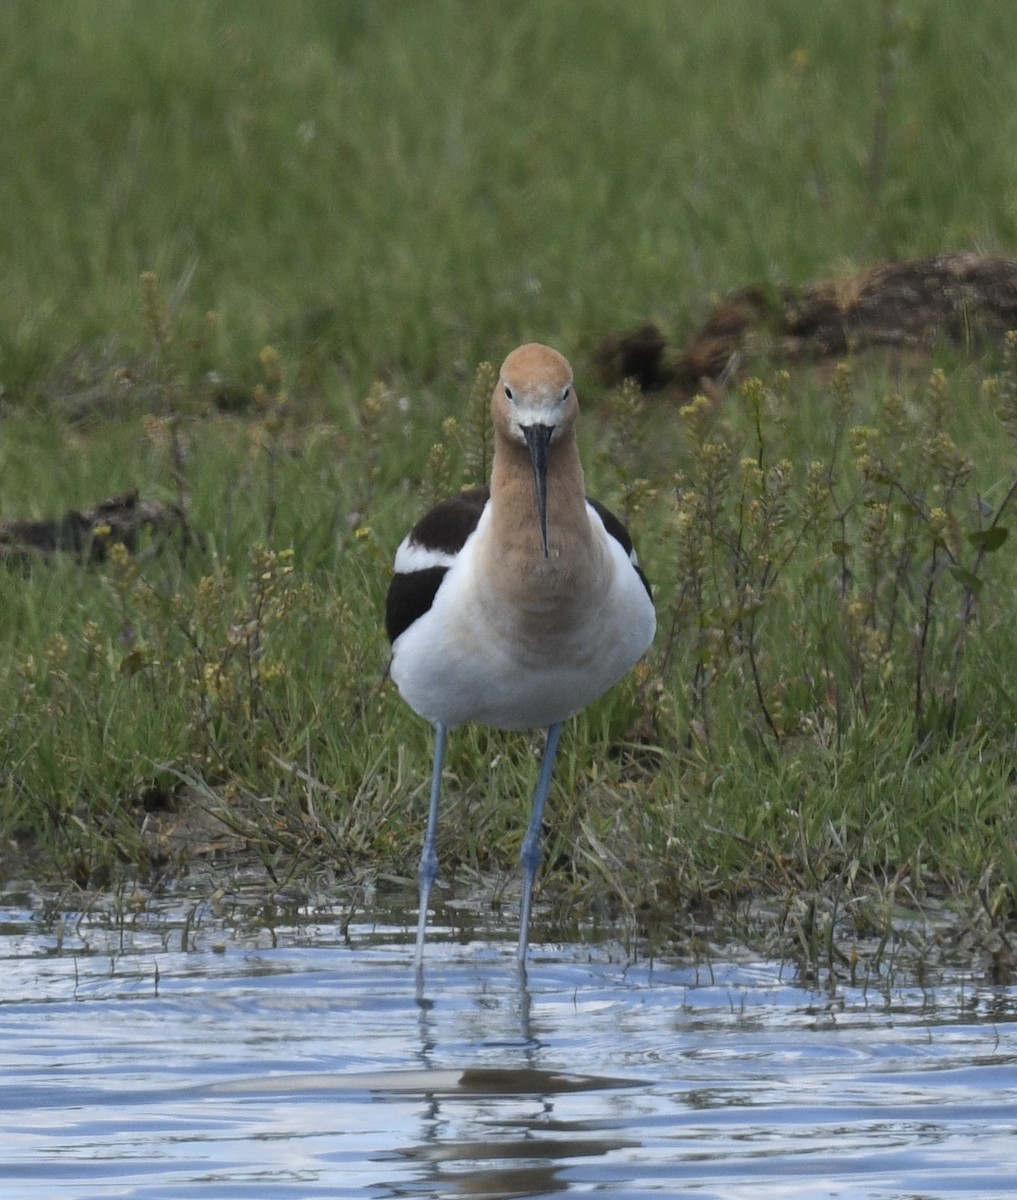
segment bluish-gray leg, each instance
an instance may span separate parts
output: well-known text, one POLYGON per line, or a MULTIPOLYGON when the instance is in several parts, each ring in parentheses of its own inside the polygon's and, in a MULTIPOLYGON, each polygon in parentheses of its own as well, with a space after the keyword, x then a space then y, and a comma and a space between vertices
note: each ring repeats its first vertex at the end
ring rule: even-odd
POLYGON ((523 889, 517 959, 520 966, 525 964, 528 942, 528 932, 534 879, 541 860, 540 841, 543 813, 551 782, 554 763, 561 727, 560 721, 549 728, 539 777, 534 797, 530 821, 522 846, 520 856, 523 869, 523 889))
POLYGON ((415 957, 416 972, 421 972, 429 898, 431 890, 438 873, 439 864, 436 849, 436 832, 447 731, 444 723, 438 722, 436 726, 436 738, 427 827, 419 867, 419 881, 420 895, 415 957))

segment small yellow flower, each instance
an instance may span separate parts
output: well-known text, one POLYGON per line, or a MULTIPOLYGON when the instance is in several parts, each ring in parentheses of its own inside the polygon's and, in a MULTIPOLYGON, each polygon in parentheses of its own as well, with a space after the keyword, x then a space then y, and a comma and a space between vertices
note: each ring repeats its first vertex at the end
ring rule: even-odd
POLYGON ((260 682, 267 684, 284 678, 285 674, 283 666, 278 663, 269 664, 262 662, 259 663, 257 671, 260 682))
POLYGON ((268 377, 273 380, 278 379, 280 375, 280 358, 278 350, 273 345, 267 345, 260 350, 259 360, 263 369, 268 377))
POLYGON ((797 47, 791 52, 790 59, 790 64, 793 71, 797 74, 803 74, 807 72, 811 65, 811 56, 808 50, 803 47, 797 47))
POLYGON ((46 646, 45 657, 47 666, 51 672, 58 672, 65 664, 69 655, 69 645, 66 638, 60 633, 54 633, 46 646))
POLYGON ((929 530, 935 540, 943 540, 949 526, 949 514, 941 507, 935 507, 929 513, 928 522, 929 530))
POLYGON ((131 564, 130 555, 123 543, 119 542, 115 542, 109 547, 108 554, 108 561, 115 572, 119 574, 127 572, 131 564))

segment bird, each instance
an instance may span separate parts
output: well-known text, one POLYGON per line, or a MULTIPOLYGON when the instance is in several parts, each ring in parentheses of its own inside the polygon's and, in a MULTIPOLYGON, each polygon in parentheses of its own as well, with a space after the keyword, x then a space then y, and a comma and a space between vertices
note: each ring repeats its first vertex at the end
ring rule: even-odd
POLYGON ((419 910, 414 962, 421 977, 429 897, 439 869, 435 843, 447 732, 469 721, 508 730, 548 730, 529 822, 520 852, 523 880, 516 962, 525 973, 534 882, 541 858, 540 836, 562 723, 619 682, 649 650, 657 626, 651 590, 624 524, 603 504, 587 497, 576 434, 579 409, 570 363, 557 349, 530 342, 513 350, 504 360, 491 399, 494 452, 489 486, 473 488, 443 500, 423 515, 397 547, 384 618, 392 652, 387 672, 410 709, 434 725, 436 734, 427 823, 419 867, 419 910))

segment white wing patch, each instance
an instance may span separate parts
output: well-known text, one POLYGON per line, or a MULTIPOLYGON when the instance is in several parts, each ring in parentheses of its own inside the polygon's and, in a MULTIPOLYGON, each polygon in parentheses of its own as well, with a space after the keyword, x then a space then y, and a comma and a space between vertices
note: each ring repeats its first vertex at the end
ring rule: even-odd
POLYGON ((404 574, 437 567, 449 568, 455 560, 457 554, 446 551, 442 551, 415 541, 409 534, 400 544, 395 555, 394 568, 397 573, 404 574))

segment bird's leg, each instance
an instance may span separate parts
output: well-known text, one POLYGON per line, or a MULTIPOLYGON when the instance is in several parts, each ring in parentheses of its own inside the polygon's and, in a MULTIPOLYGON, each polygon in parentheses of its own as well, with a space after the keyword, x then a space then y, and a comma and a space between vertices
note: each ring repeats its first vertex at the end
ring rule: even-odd
POLYGON ((520 967, 525 965, 528 942, 528 932, 534 879, 541 860, 540 842, 543 813, 550 786, 561 726, 559 722, 549 727, 538 782, 534 796, 530 822, 522 845, 520 857, 523 869, 523 888, 517 958, 520 967))
POLYGON ((439 866, 436 848, 436 832, 447 731, 444 723, 438 722, 436 726, 436 738, 427 827, 419 865, 419 881, 420 895, 415 957, 415 966, 419 975, 422 968, 422 963, 429 897, 439 866))

